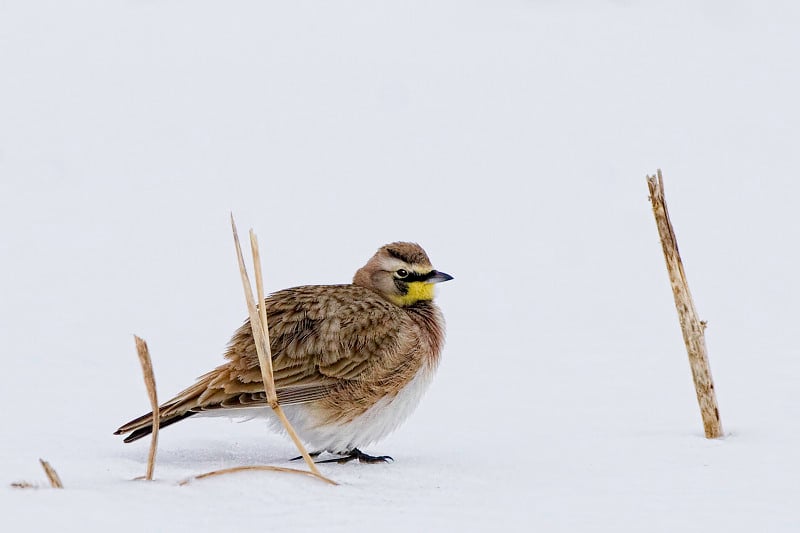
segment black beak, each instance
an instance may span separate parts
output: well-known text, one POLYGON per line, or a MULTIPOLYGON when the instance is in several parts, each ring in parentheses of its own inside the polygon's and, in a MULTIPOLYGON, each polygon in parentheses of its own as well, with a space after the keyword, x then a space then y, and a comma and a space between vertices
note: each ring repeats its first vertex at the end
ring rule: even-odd
POLYGON ((433 271, 426 281, 430 283, 438 283, 448 281, 454 279, 452 276, 443 272, 433 271))

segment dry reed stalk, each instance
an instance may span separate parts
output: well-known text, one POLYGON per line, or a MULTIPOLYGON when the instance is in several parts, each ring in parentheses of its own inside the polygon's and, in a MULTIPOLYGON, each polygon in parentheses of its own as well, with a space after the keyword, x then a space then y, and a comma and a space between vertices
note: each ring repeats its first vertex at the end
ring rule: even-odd
MULTIPOLYGON (((234 217, 231 213, 231 223, 239 267, 250 319, 268 404, 278 417, 304 459, 310 470, 312 475, 331 484, 337 484, 321 474, 297 435, 278 402, 273 376, 272 361, 266 312, 264 303, 263 286, 260 264, 260 257, 256 235, 250 230, 251 248, 254 260, 256 280, 258 291, 259 305, 256 306, 249 277, 245 265, 234 217)), ((292 471, 293 469, 281 470, 292 471)))
POLYGON ((260 465, 242 466, 223 469, 209 472, 186 479, 178 484, 182 486, 189 484, 193 480, 197 480, 205 478, 244 471, 271 471, 300 474, 314 477, 333 485, 337 485, 337 483, 323 476, 320 476, 310 471, 284 467, 260 465))
POLYGON ((53 467, 46 461, 40 458, 39 461, 47 476, 52 488, 63 489, 63 485, 57 473, 53 467))
POLYGON ((160 412, 157 397, 155 379, 151 359, 147 345, 145 341, 139 337, 134 335, 138 357, 141 365, 145 383, 151 405, 153 416, 151 440, 148 457, 145 479, 152 480, 156 455, 160 422, 160 412))
POLYGON ((723 436, 723 432, 712 378, 707 353, 704 335, 706 323, 699 319, 689 289, 673 228, 669 216, 665 199, 661 170, 657 169, 657 176, 646 176, 653 210, 662 245, 680 324, 689 359, 706 438, 718 438, 723 436))
MULTIPOLYGON (((271 407, 278 406, 277 395, 276 389, 274 385, 274 374, 273 369, 270 338, 266 311, 262 272, 261 265, 260 253, 256 235, 251 228, 249 232, 256 284, 256 294, 258 303, 257 307, 264 340, 265 353, 264 361, 259 359, 260 366, 264 366, 265 361, 268 368, 268 373, 270 386, 268 387, 267 400, 271 407)), ((267 390, 266 384, 264 389, 267 390)))

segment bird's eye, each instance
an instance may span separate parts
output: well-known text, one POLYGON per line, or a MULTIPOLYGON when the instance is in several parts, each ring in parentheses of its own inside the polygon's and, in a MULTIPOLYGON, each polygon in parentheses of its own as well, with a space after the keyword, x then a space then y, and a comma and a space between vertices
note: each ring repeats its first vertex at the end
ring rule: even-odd
POLYGON ((408 277, 409 274, 407 270, 403 269, 400 269, 396 271, 396 273, 397 277, 402 279, 408 277))

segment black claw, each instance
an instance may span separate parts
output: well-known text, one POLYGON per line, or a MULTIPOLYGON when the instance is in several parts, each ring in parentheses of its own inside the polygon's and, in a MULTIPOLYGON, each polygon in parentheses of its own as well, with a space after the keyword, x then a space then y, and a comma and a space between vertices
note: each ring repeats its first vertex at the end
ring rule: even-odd
POLYGON ((357 459, 361 463, 372 464, 393 462, 395 460, 390 456, 372 456, 364 453, 357 449, 352 449, 350 453, 342 457, 320 461, 315 462, 318 464, 333 463, 344 464, 357 459))

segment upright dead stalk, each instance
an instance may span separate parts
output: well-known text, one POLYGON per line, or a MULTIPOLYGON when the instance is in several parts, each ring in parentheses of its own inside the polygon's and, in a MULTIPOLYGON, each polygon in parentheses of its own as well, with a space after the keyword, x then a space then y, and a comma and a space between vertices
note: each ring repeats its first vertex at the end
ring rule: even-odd
POLYGON ((278 402, 276 389, 274 383, 271 351, 261 276, 260 258, 256 235, 250 230, 251 248, 254 260, 259 302, 256 307, 249 278, 244 262, 235 222, 231 214, 231 223, 240 271, 252 330, 254 338, 268 404, 273 410, 294 442, 314 476, 333 484, 337 484, 321 474, 291 425, 278 402))
POLYGON ((40 458, 39 461, 47 476, 52 488, 56 488, 63 489, 63 485, 61 481, 59 476, 53 467, 46 461, 40 458))
POLYGON ((156 455, 160 422, 160 413, 157 396, 154 374, 151 359, 147 345, 145 341, 139 337, 134 335, 138 357, 141 365, 145 383, 151 405, 153 415, 151 441, 149 450, 147 468, 145 478, 147 480, 152 480, 156 455))
POLYGON ((690 293, 673 228, 670 220, 664 194, 663 179, 659 168, 656 176, 647 176, 647 180, 653 211, 661 241, 672 289, 696 390, 697 399, 699 404, 706 438, 718 438, 724 436, 705 344, 704 332, 706 324, 699 319, 690 293))

